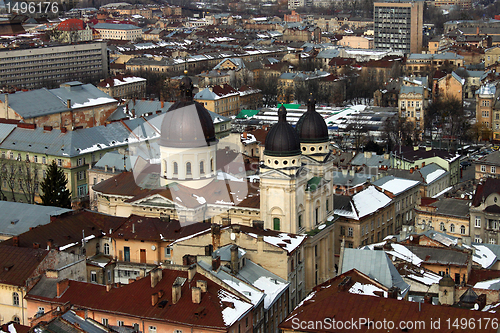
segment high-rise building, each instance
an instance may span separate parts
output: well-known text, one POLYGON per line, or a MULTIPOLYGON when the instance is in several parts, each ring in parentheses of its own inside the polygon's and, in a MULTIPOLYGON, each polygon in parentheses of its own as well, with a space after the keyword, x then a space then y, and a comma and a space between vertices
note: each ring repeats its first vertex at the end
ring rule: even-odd
POLYGON ((2 49, 0 52, 0 86, 14 86, 33 89, 44 87, 57 86, 62 83, 76 80, 101 79, 105 78, 108 74, 108 62, 107 45, 103 42, 86 42, 82 43, 39 47, 22 47, 10 49, 2 49))
POLYGON ((392 49, 395 51, 400 51, 406 54, 413 53, 420 53, 422 49, 423 27, 423 15, 424 1, 406 1, 389 0, 381 2, 374 2, 374 47, 381 49, 392 49))

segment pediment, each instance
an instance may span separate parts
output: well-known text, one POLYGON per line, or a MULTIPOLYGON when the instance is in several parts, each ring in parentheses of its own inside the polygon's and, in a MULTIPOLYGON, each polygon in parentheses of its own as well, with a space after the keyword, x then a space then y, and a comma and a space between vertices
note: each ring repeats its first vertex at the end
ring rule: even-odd
POLYGON ((180 203, 173 202, 173 201, 159 194, 155 194, 138 200, 131 203, 133 204, 131 205, 151 206, 156 207, 175 207, 175 205, 179 205, 180 203))

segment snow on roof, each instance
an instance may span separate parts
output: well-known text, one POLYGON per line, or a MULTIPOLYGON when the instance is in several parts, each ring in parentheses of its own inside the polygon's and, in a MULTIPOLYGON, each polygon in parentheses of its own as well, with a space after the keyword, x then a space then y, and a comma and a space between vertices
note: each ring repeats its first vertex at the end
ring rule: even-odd
POLYGON ((353 196, 352 200, 358 214, 358 219, 370 214, 386 206, 390 203, 392 199, 383 193, 378 190, 373 186, 369 186, 369 187, 353 196))
POLYGON ((483 245, 473 244, 472 246, 474 247, 475 251, 472 258, 475 263, 479 264, 484 268, 488 268, 497 261, 497 256, 487 247, 483 245))
POLYGON ((232 326, 233 322, 234 323, 246 313, 253 307, 250 303, 244 301, 238 298, 226 291, 221 289, 218 293, 218 296, 222 305, 224 301, 225 302, 231 303, 234 305, 225 307, 223 311, 222 310, 222 315, 224 322, 227 327, 232 326))
POLYGON ((478 282, 473 286, 473 288, 484 289, 491 289, 491 287, 495 284, 500 283, 500 278, 495 279, 478 282))
POLYGON ((422 283, 429 286, 433 284, 438 284, 442 277, 439 275, 432 272, 423 271, 422 277, 418 275, 412 274, 405 276, 411 279, 422 283))
POLYGON ((251 285, 233 276, 228 274, 224 274, 225 278, 219 277, 225 283, 247 297, 251 302, 255 306, 259 304, 265 294, 251 285))
POLYGON ((447 192, 453 188, 453 186, 451 186, 444 189, 444 190, 438 193, 431 198, 437 198, 447 192))
MULTIPOLYGON (((116 78, 113 80, 114 86, 118 86, 136 82, 146 81, 146 79, 138 77, 123 77, 123 80, 118 79, 116 78)), ((106 86, 107 88, 111 86, 108 83, 106 86)))
POLYGON ((253 134, 249 133, 245 134, 247 135, 247 138, 245 140, 244 135, 242 132, 241 137, 241 142, 246 145, 257 141, 255 136, 253 134))
POLYGON ((72 106, 72 108, 79 108, 93 106, 105 104, 110 103, 114 103, 118 101, 112 98, 102 97, 100 97, 95 99, 90 99, 86 102, 82 104, 76 103, 75 102, 72 106))
POLYGON ((420 183, 419 181, 404 179, 395 177, 395 178, 389 180, 382 185, 378 186, 394 194, 395 195, 397 195, 411 188, 420 183))
POLYGON ((438 169, 428 174, 427 175, 425 178, 426 183, 429 184, 433 182, 433 181, 437 179, 441 176, 446 173, 446 170, 442 169, 438 169))
POLYGON ((264 291, 265 293, 264 306, 267 310, 272 303, 273 303, 276 298, 283 290, 287 288, 288 283, 284 283, 276 279, 266 276, 261 276, 252 284, 256 287, 264 291))
POLYGON ((383 293, 384 297, 387 297, 387 292, 382 289, 379 288, 372 284, 363 284, 359 282, 357 282, 349 289, 349 293, 356 294, 374 296, 379 296, 375 294, 375 290, 383 293))
POLYGON ((420 264, 423 260, 421 259, 412 252, 407 248, 404 246, 400 244, 391 244, 391 246, 393 250, 391 251, 387 251, 387 254, 389 254, 401 259, 412 263, 417 266, 421 265, 420 264))
MULTIPOLYGON (((283 233, 281 233, 276 236, 263 236, 264 243, 265 242, 275 246, 285 249, 289 253, 293 252, 302 242, 307 236, 305 235, 294 235, 283 233)), ((257 238, 257 235, 253 233, 246 233, 253 238, 257 238)))

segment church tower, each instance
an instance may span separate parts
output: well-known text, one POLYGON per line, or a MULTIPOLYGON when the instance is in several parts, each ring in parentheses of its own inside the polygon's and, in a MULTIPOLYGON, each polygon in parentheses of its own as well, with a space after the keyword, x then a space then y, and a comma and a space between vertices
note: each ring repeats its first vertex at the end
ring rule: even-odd
POLYGON ((266 229, 281 231, 291 233, 299 233, 299 230, 303 227, 302 216, 304 208, 302 204, 306 179, 300 175, 302 170, 300 140, 296 130, 287 122, 286 117, 287 112, 285 107, 281 106, 278 112, 279 121, 269 130, 266 139, 263 160, 260 170, 260 201, 261 217, 264 222, 266 229))
POLYGON ((172 105, 165 115, 161 127, 160 149, 161 163, 161 185, 164 186, 175 182, 196 189, 203 187, 212 181, 216 176, 216 158, 217 142, 213 122, 209 113, 203 105, 193 101, 192 91, 193 87, 191 80, 186 76, 180 82, 181 100, 172 105))

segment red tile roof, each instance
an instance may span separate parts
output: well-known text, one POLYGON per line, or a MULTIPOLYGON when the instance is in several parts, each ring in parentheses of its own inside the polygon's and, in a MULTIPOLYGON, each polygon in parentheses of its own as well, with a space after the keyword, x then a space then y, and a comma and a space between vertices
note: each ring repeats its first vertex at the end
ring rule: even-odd
POLYGON ((72 19, 68 19, 62 22, 58 25, 57 29, 61 31, 76 31, 85 29, 86 25, 85 22, 79 19, 74 18, 72 19))
MULTIPOLYGON (((457 319, 459 323, 462 318, 471 319, 476 323, 485 318, 497 318, 497 315, 489 312, 474 311, 452 307, 413 302, 390 298, 353 294, 346 291, 342 291, 339 285, 348 276, 352 275, 351 270, 314 288, 311 297, 300 305, 280 324, 279 328, 288 331, 312 332, 316 333, 325 332, 346 332, 351 330, 332 329, 309 326, 309 322, 324 322, 325 318, 334 318, 336 322, 358 323, 357 329, 352 330, 356 332, 366 332, 377 331, 373 326, 359 325, 360 320, 365 319, 375 322, 394 322, 394 329, 384 329, 388 332, 400 332, 399 323, 406 322, 418 323, 417 321, 425 323, 425 329, 412 329, 408 332, 470 332, 475 331, 468 326, 463 330, 461 326, 457 327, 451 326, 457 319), (433 321, 440 320, 440 328, 431 329, 431 317, 433 321), (300 328, 296 325, 305 322, 305 326, 300 328)), ((491 325, 486 329, 483 325, 481 332, 497 332, 491 325)))
POLYGON ((477 207, 481 204, 482 200, 487 198, 490 194, 495 193, 500 193, 500 179, 491 178, 487 178, 483 183, 478 184, 477 188, 472 201, 472 206, 477 207))
POLYGON ((470 274, 469 273, 467 284, 472 286, 479 282, 484 281, 500 278, 500 271, 496 270, 482 269, 476 269, 472 268, 470 274))
POLYGON ((33 273, 49 252, 41 249, 25 248, 10 246, 0 246, 0 283, 8 284, 16 286, 24 287, 27 279, 30 278, 33 273))
POLYGON ((112 233, 112 238, 120 238, 134 240, 156 241, 167 240, 171 241, 194 234, 195 234, 204 230, 209 230, 211 226, 207 223, 196 223, 181 227, 179 221, 175 220, 170 220, 169 222, 163 221, 157 218, 151 218, 135 215, 131 215, 125 223, 124 223, 112 233))
POLYGON ((238 92, 238 91, 234 89, 234 88, 227 84, 220 84, 222 85, 217 85, 213 87, 213 93, 214 93, 221 97, 224 96, 231 94, 237 94, 238 92))
POLYGON ((28 333, 31 327, 30 326, 26 326, 11 322, 10 322, 0 326, 0 332, 11 332, 8 327, 12 324, 15 329, 15 332, 18 333, 28 333))
POLYGON ((60 297, 51 298, 35 295, 36 287, 26 296, 27 299, 62 305, 68 302, 75 306, 119 315, 150 319, 165 322, 197 327, 226 330, 226 325, 221 312, 227 307, 220 299, 219 294, 223 289, 240 302, 247 302, 199 273, 196 273, 192 281, 186 281, 181 288, 181 297, 177 304, 172 304, 172 286, 177 277, 188 278, 187 272, 167 269, 162 269, 162 278, 153 289, 151 285, 151 275, 124 286, 106 291, 106 286, 70 280, 68 286, 60 297), (201 303, 197 304, 193 303, 191 287, 195 286, 198 280, 207 281, 207 292, 201 294, 201 303), (158 302, 166 301, 165 307, 152 306, 152 294, 163 291, 163 295, 158 302))
MULTIPOLYGON (((125 222, 126 218, 112 216, 85 210, 72 211, 56 216, 51 216, 51 223, 38 226, 20 235, 18 239, 19 247, 32 248, 34 243, 39 243, 41 248, 46 248, 48 240, 51 240, 55 248, 76 242, 81 242, 82 236, 82 230, 85 234, 85 237, 92 235, 98 237, 102 236, 102 232, 108 233, 109 229, 114 229, 125 222)), ((2 242, 0 245, 13 245, 13 238, 2 242)))

